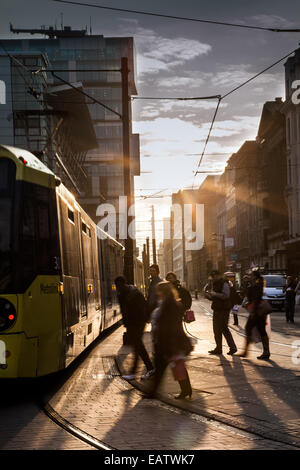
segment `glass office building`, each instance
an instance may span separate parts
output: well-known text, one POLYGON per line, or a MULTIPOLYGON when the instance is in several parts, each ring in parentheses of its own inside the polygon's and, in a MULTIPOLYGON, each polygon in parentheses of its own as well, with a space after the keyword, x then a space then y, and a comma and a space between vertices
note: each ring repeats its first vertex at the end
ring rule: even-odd
MULTIPOLYGON (((122 115, 121 77, 120 70, 122 57, 128 57, 129 75, 129 96, 137 93, 135 82, 135 54, 133 38, 129 37, 121 38, 106 38, 100 35, 88 35, 84 32, 76 32, 65 26, 64 30, 55 32, 47 38, 37 39, 14 39, 2 41, 4 48, 12 54, 23 53, 43 56, 47 62, 47 68, 53 70, 61 80, 47 71, 48 92, 51 97, 51 86, 56 87, 63 84, 62 80, 81 85, 83 90, 92 97, 102 102, 122 115)), ((80 195, 80 202, 95 221, 97 221, 96 212, 98 205, 102 202, 113 203, 118 211, 118 196, 124 194, 123 175, 123 157, 122 124, 120 118, 97 103, 93 104, 86 98, 98 145, 88 152, 83 162, 81 162, 83 170, 87 176, 87 183, 80 195)), ((131 171, 131 189, 134 194, 134 176, 140 174, 139 135, 131 134, 130 141, 131 171)), ((76 107, 76 99, 72 104, 76 107)), ((41 34, 48 34, 42 30, 41 34)))

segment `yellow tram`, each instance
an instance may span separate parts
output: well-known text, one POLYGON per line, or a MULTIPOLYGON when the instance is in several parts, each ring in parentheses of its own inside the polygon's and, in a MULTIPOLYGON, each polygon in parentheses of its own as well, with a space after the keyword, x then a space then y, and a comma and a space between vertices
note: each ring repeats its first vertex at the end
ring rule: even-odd
MULTIPOLYGON (((103 330, 119 320, 120 316, 113 279, 123 273, 123 246, 103 232, 104 238, 99 236, 99 228, 77 203, 74 197, 51 171, 37 158, 27 151, 7 146, 0 146, 0 378, 35 377, 55 372, 68 366, 103 330)), ((143 285, 141 263, 136 261, 136 269, 139 273, 139 283, 143 285)))

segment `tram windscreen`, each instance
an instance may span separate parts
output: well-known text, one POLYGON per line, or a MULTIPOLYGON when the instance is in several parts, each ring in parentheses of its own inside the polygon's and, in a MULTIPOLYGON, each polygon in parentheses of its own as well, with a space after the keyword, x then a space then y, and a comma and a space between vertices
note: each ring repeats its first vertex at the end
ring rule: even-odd
POLYGON ((13 161, 2 157, 0 160, 0 293, 7 292, 11 286, 13 275, 12 248, 13 238, 12 236, 14 220, 14 195, 16 171, 16 167, 13 161))

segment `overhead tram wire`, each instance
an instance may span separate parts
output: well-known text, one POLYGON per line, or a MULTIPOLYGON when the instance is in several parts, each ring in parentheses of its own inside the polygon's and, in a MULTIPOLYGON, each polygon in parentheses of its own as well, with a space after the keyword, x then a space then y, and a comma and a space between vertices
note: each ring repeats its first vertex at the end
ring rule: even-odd
MULTIPOLYGON (((79 93, 92 100, 92 104, 98 104, 119 117, 121 119, 122 119, 122 115, 108 106, 81 90, 80 90, 76 87, 70 82, 60 77, 53 71, 51 71, 52 76, 53 76, 63 83, 68 85, 69 86, 79 93)), ((27 67, 23 64, 15 57, 8 52, 1 43, 3 41, 0 41, 0 46, 4 51, 8 57, 16 63, 33 76, 39 73, 43 72, 44 73, 48 71, 44 67, 34 71, 27 67)), ((119 71, 121 70, 117 69, 116 70, 112 70, 110 71, 117 72, 121 72, 119 71)), ((28 87, 28 85, 24 76, 23 78, 24 80, 27 85, 28 87)))
POLYGON ((235 23, 230 23, 218 21, 210 20, 206 20, 198 18, 185 17, 165 14, 161 14, 147 11, 127 9, 112 7, 104 6, 96 4, 92 4, 72 1, 68 0, 51 0, 55 2, 67 4, 88 7, 120 12, 127 13, 132 13, 142 15, 171 19, 194 22, 203 23, 233 27, 248 29, 259 30, 273 32, 300 32, 300 29, 296 28, 295 29, 263 27, 251 25, 235 23))
POLYGON ((221 95, 216 95, 197 97, 142 97, 134 95, 130 98, 133 100, 161 100, 180 101, 185 101, 202 100, 217 99, 221 98, 221 95))
POLYGON ((75 90, 79 93, 92 100, 94 104, 98 104, 109 111, 115 114, 120 118, 122 119, 122 115, 108 106, 81 90, 80 90, 76 87, 70 82, 65 80, 57 75, 55 72, 51 72, 52 75, 56 78, 62 82, 66 84, 75 90))
POLYGON ((223 95, 216 95, 204 97, 186 98, 172 98, 156 97, 158 98, 152 97, 132 97, 132 99, 149 100, 180 100, 184 101, 193 100, 218 99, 218 101, 211 123, 207 137, 205 143, 203 151, 201 154, 197 169, 194 174, 194 178, 192 188, 193 189, 194 187, 196 175, 200 173, 199 169, 203 160, 205 153, 213 127, 219 108, 221 101, 236 91, 255 79, 278 64, 291 55, 296 52, 293 50, 272 64, 256 74, 248 79, 225 94, 223 95))
POLYGON ((204 155, 211 133, 221 101, 236 91, 255 79, 281 62, 285 59, 296 52, 293 50, 272 64, 253 76, 248 79, 239 85, 220 97, 219 101, 214 114, 209 131, 205 144, 204 149, 201 155, 196 172, 195 171, 193 186, 194 187, 195 178, 198 173, 199 175, 199 169, 201 165, 204 155))
MULTIPOLYGON (((288 57, 295 52, 295 49, 278 60, 255 75, 231 90, 224 95, 215 95, 208 97, 180 98, 182 97, 175 98, 147 97, 137 97, 140 99, 151 99, 178 100, 184 101, 193 100, 198 100, 213 99, 218 98, 218 102, 215 111, 209 130, 205 143, 203 152, 202 153, 195 173, 193 182, 192 189, 194 188, 195 178, 199 171, 205 152, 206 147, 207 147, 214 123, 216 119, 217 113, 219 109, 220 104, 222 100, 258 77, 288 57)), ((66 81, 60 77, 56 76, 55 72, 50 72, 58 79, 74 88, 78 92, 84 95, 93 100, 94 103, 97 103, 102 106, 109 109, 112 112, 120 117, 121 115, 94 98, 82 91, 73 86, 70 82, 66 81)), ((18 62, 16 58, 8 53, 1 44, 2 49, 6 52, 7 55, 13 59, 18 62)), ((28 67, 22 64, 22 67, 28 71, 29 71, 28 67)), ((43 68, 39 71, 45 71, 43 68)), ((55 1, 61 1, 59 0, 52 0, 55 1)))
POLYGON ((209 130, 204 146, 204 148, 199 161, 198 164, 196 172, 195 172, 192 186, 192 190, 194 189, 195 179, 201 165, 209 140, 213 127, 219 108, 221 101, 221 96, 218 100, 218 102, 213 116, 209 130))

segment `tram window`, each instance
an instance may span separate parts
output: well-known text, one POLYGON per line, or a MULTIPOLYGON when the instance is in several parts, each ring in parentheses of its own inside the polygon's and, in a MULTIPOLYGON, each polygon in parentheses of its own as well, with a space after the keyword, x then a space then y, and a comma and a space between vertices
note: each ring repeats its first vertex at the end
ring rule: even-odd
POLYGON ((43 205, 39 205, 38 208, 38 215, 39 235, 40 239, 45 240, 49 239, 50 237, 49 216, 49 210, 48 206, 43 205))
POLYGON ((69 221, 73 222, 74 223, 75 223, 74 218, 74 212, 68 208, 68 217, 69 221))
POLYGON ((12 244, 14 236, 14 214, 15 164, 10 160, 4 158, 0 160, 0 234, 1 232, 0 241, 0 293, 6 292, 12 288, 13 276, 15 267, 12 256, 12 244))
POLYGON ((35 202, 33 196, 33 188, 31 185, 24 183, 23 203, 22 212, 23 212, 22 216, 20 238, 19 255, 18 260, 20 264, 19 265, 18 274, 20 286, 19 285, 21 291, 25 290, 30 284, 38 273, 37 270, 37 258, 38 260, 37 251, 35 209, 35 202))
POLYGON ((85 223, 83 221, 82 224, 82 230, 85 234, 87 232, 87 228, 85 223))
POLYGON ((8 160, 7 159, 3 159, 0 164, 0 191, 7 190, 12 186, 14 174, 15 174, 14 164, 8 160))

